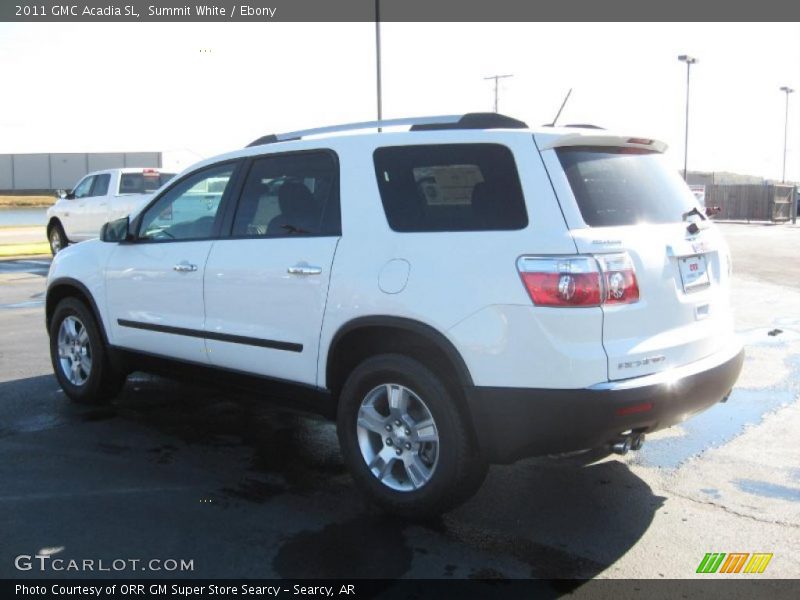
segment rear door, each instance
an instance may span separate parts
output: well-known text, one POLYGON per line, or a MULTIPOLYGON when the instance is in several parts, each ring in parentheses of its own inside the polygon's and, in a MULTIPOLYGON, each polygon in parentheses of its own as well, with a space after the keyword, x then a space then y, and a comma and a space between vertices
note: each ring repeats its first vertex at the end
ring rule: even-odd
POLYGON ((206 342, 212 365, 315 385, 320 334, 334 255, 340 235, 338 160, 333 152, 325 150, 289 153, 255 158, 250 165, 232 226, 231 237, 215 242, 208 259, 205 277, 206 342))
POLYGON ((712 223, 699 214, 702 209, 679 175, 652 146, 652 140, 621 139, 616 146, 605 140, 601 146, 588 141, 543 149, 542 154, 579 253, 597 255, 627 253, 633 264, 639 290, 639 301, 632 303, 606 303, 603 307, 603 344, 607 354, 609 379, 616 380, 649 374, 696 361, 721 349, 730 339, 733 329, 728 297, 730 258, 724 239, 712 223))

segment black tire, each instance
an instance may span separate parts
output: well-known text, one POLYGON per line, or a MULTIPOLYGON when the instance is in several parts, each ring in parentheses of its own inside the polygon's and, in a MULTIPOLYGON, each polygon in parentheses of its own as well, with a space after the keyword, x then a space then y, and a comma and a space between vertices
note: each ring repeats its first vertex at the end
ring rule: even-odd
MULTIPOLYGON (((94 405, 105 404, 118 394, 127 377, 113 369, 104 340, 92 311, 81 301, 75 298, 69 297, 60 301, 54 312, 50 326, 50 352, 52 364, 57 380, 67 396, 76 403, 94 405), (59 354, 59 336, 62 324, 69 318, 79 333, 85 329, 90 365, 88 372, 82 369, 76 377, 76 381, 70 381, 67 371, 68 369, 62 362, 62 358, 59 354), (84 381, 77 381, 84 377, 84 381), (75 323, 81 324, 79 328, 75 323)), ((63 360, 69 363, 76 361, 66 357, 63 360)))
POLYGON ((61 224, 57 221, 56 221, 48 227, 47 233, 51 254, 54 256, 69 245, 69 240, 68 240, 61 224))
MULTIPOLYGON (((388 512, 409 518, 424 519, 440 514, 467 500, 477 491, 485 478, 488 466, 473 441, 466 416, 454 396, 434 373, 418 361, 398 353, 373 356, 359 364, 349 375, 341 392, 338 407, 337 430, 343 457, 357 485, 366 493, 367 497, 388 512), (426 483, 408 490, 394 489, 377 477, 369 467, 360 445, 357 422, 362 402, 377 389, 388 384, 397 384, 413 392, 423 403, 434 421, 438 434, 437 457, 426 483)), ((386 445, 381 435, 371 433, 369 438, 386 450, 386 445)), ((395 465, 401 475, 410 473, 399 461, 395 465)), ((408 451, 410 456, 420 456, 420 452, 408 451)), ((389 469, 390 479, 395 471, 389 469)), ((412 486, 410 476, 406 483, 412 486)))

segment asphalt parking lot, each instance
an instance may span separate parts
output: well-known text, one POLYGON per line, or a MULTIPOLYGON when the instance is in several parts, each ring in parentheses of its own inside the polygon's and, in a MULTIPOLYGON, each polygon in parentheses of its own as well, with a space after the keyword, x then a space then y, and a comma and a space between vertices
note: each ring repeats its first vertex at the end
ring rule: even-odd
POLYGON ((748 347, 744 372, 729 401, 680 426, 650 436, 642 451, 585 465, 573 459, 535 459, 493 469, 477 496, 460 508, 428 524, 411 523, 383 517, 361 500, 341 462, 333 426, 323 420, 272 407, 259 399, 139 374, 132 375, 120 398, 107 408, 75 407, 66 400, 51 372, 43 323, 44 260, 0 261, 0 508, 3 525, 0 540, 0 577, 170 576, 191 577, 303 577, 528 578, 533 577, 690 578, 706 552, 766 552, 775 555, 761 578, 799 578, 800 570, 800 227, 722 224, 734 254, 736 327, 748 347), (37 553, 65 559, 192 559, 192 572, 144 572, 139 568, 110 573, 20 571, 14 566, 16 556, 37 553))

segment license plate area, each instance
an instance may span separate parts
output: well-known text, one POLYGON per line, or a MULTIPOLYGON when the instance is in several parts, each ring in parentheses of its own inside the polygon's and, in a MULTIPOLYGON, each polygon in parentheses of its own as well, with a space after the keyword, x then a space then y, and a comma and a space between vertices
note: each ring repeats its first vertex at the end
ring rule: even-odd
POLYGON ((678 260, 680 273, 684 292, 688 293, 697 291, 705 288, 710 285, 710 281, 706 257, 704 254, 681 257, 678 260))

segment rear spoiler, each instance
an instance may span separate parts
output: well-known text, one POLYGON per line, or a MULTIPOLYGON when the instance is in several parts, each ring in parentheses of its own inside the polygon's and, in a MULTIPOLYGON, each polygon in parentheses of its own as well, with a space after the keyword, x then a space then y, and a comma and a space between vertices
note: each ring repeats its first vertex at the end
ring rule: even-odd
POLYGON ((561 135, 546 134, 537 136, 537 143, 543 138, 545 143, 539 144, 540 150, 545 150, 563 147, 577 146, 626 147, 663 153, 667 148, 667 144, 661 141, 648 138, 624 136, 603 133, 593 130, 585 132, 571 132, 561 135))

